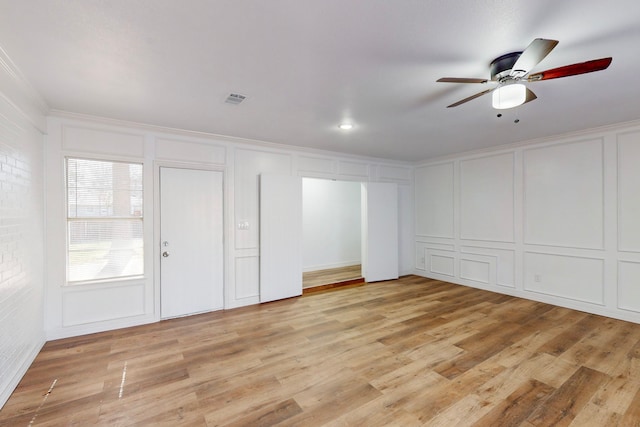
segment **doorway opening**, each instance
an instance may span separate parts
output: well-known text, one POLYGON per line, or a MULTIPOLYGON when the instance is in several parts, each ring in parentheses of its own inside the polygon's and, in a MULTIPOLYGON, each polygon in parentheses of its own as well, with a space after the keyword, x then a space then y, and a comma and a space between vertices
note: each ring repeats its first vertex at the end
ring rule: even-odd
POLYGON ((331 287, 362 282, 362 240, 361 183, 353 181, 340 181, 311 178, 302 178, 303 224, 302 248, 303 290, 331 287))

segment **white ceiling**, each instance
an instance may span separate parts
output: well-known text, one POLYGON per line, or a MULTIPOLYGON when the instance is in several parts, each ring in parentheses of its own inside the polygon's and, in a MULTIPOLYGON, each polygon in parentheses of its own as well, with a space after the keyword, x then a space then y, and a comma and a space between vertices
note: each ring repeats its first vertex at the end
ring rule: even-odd
POLYGON ((0 0, 0 45, 52 109, 170 127, 390 159, 416 161, 453 153, 521 141, 640 118, 640 3, 636 0, 271 0, 0 0), (488 64, 500 54, 522 50, 536 37, 559 39, 559 46, 533 70, 537 71, 612 55, 614 63, 605 71, 529 84, 539 99, 496 116, 489 94, 452 109, 445 106, 487 88, 482 85, 435 83, 439 77, 489 77, 488 64), (248 96, 239 107, 223 103, 230 91, 248 96), (349 133, 336 128, 342 119, 351 119, 357 127, 349 133))

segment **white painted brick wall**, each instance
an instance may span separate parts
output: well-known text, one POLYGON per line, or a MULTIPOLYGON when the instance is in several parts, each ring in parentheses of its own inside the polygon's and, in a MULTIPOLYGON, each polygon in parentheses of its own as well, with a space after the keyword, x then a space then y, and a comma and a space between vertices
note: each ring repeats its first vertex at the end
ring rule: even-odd
POLYGON ((44 290, 43 267, 43 211, 43 136, 9 104, 0 99, 0 407, 4 404, 44 342, 43 321, 43 294, 44 290))

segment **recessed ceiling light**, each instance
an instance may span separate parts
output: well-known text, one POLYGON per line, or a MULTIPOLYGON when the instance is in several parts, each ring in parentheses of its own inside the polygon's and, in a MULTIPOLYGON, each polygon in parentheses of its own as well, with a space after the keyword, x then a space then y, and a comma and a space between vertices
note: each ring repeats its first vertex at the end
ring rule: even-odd
POLYGON ((343 123, 338 126, 340 130, 350 130, 354 127, 352 123, 343 123))

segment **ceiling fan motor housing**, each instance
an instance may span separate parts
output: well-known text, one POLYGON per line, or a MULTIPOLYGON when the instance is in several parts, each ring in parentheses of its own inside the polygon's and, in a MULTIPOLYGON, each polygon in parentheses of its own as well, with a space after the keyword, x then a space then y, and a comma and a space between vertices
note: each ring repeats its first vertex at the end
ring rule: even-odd
POLYGON ((511 69, 512 71, 514 65, 523 52, 512 52, 501 56, 493 60, 490 65, 491 77, 492 81, 501 81, 510 75, 511 69))

